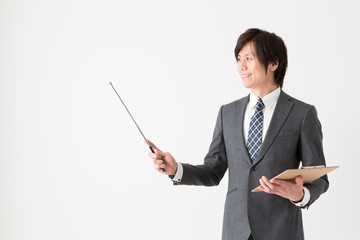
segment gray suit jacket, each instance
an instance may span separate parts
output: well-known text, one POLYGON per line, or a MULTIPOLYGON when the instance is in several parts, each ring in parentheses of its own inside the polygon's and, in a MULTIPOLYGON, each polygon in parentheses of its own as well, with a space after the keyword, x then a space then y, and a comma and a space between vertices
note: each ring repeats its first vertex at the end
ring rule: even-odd
MULTIPOLYGON (((211 144, 203 165, 194 166, 189 164, 183 164, 183 177, 179 185, 198 185, 211 186, 218 185, 224 174, 229 168, 229 183, 224 212, 222 240, 247 240, 251 232, 255 240, 299 240, 304 239, 301 210, 288 200, 276 195, 262 193, 251 193, 251 190, 259 185, 259 178, 266 175, 269 179, 287 169, 298 168, 300 163, 304 166, 325 165, 322 143, 321 125, 318 119, 315 107, 302 102, 291 97, 282 91, 280 95, 265 138, 257 158, 254 163, 250 160, 243 134, 243 118, 246 107, 249 100, 249 96, 222 106, 219 112, 211 144)), ((307 208, 323 193, 327 190, 329 183, 326 175, 317 180, 305 185, 309 190, 311 195, 307 208)))

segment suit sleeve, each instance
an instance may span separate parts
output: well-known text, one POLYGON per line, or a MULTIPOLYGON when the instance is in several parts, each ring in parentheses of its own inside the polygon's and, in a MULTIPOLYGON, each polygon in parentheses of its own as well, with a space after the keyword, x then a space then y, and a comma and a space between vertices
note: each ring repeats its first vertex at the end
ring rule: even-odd
POLYGON ((217 118, 216 124, 213 135, 212 141, 208 152, 206 156, 202 165, 196 165, 186 164, 182 163, 183 169, 183 176, 180 183, 173 183, 176 185, 194 185, 213 186, 218 185, 224 175, 226 171, 228 166, 224 140, 223 133, 223 105, 219 111, 217 118))
MULTIPOLYGON (((301 140, 300 144, 302 163, 303 166, 309 166, 326 165, 323 150, 322 140, 323 136, 322 135, 321 124, 317 116, 317 112, 314 106, 310 106, 303 120, 301 130, 301 140)), ((326 175, 310 183, 303 185, 309 190, 310 194, 310 200, 306 206, 303 207, 308 208, 322 193, 326 192, 329 186, 328 176, 326 175)))

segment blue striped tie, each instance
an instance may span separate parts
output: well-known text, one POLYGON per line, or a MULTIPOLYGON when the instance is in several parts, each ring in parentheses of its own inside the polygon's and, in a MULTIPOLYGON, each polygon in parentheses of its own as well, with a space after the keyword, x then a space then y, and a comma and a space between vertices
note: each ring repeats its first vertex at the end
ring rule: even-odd
POLYGON ((252 162, 254 162, 256 159, 258 155, 262 142, 263 121, 264 117, 263 113, 263 109, 265 106, 261 98, 259 98, 257 103, 255 112, 251 119, 248 135, 248 139, 247 146, 252 162))

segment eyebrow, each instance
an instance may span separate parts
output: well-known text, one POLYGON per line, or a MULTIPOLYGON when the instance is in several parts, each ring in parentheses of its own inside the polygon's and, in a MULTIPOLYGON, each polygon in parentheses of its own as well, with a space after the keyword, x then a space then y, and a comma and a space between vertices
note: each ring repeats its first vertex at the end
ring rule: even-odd
MULTIPOLYGON (((244 53, 244 56, 251 55, 255 56, 253 55, 255 54, 250 53, 246 53, 245 55, 244 53)), ((238 58, 240 56, 241 57, 240 53, 239 55, 238 53, 238 58)))

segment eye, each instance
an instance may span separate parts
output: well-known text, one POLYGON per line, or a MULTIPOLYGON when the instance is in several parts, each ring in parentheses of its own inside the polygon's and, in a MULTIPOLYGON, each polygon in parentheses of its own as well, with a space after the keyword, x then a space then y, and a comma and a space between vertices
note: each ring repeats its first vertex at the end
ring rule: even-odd
POLYGON ((247 61, 251 61, 252 59, 252 58, 248 56, 246 59, 247 61))
POLYGON ((238 56, 237 61, 241 61, 242 60, 240 56, 239 58, 238 56))

